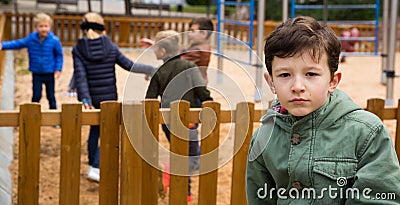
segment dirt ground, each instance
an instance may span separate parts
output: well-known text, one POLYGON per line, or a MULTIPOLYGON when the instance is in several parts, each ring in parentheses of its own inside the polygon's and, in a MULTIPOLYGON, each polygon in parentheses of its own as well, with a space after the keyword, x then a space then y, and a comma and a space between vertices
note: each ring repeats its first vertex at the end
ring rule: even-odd
MULTIPOLYGON (((347 57, 346 62, 340 65, 340 69, 343 74, 342 80, 339 87, 348 93, 358 105, 365 108, 367 99, 376 97, 385 99, 386 93, 386 86, 381 84, 381 62, 380 57, 347 57)), ((40 170, 39 200, 39 204, 47 205, 58 204, 58 199, 60 163, 60 129, 49 127, 42 127, 40 170)), ((31 83, 31 75, 27 69, 27 55, 25 50, 15 52, 16 79, 15 102, 15 109, 18 110, 21 103, 30 103, 32 94, 31 83)), ((84 126, 82 132, 80 202, 80 204, 98 204, 98 200, 99 184, 86 180, 87 162, 87 141, 88 126, 84 126)), ((128 76, 128 72, 122 70, 117 68, 117 75, 119 95, 121 100, 124 96, 124 92, 128 96, 128 92, 124 88, 126 82, 131 83, 129 93, 134 95, 128 97, 139 100, 142 99, 148 82, 144 80, 144 76, 139 74, 133 74, 128 76)), ((61 78, 56 81, 56 96, 59 109, 62 103, 77 102, 76 97, 71 97, 67 95, 68 84, 72 73, 72 58, 70 49, 65 49, 64 66, 61 78)), ((219 169, 218 189, 217 204, 229 204, 230 199, 231 175, 232 163, 228 162, 219 169)), ((18 128, 15 128, 14 141, 14 159, 10 168, 13 184, 13 204, 16 204, 17 198, 18 145, 18 128)), ((219 102, 224 102, 223 108, 237 101, 237 99, 231 101, 224 99, 237 91, 235 88, 231 88, 230 92, 222 93, 218 91, 218 87, 212 88, 212 94, 215 100, 219 102)), ((239 84, 241 91, 246 99, 250 100, 254 99, 254 85, 246 82, 239 84)), ((242 74, 228 66, 227 71, 230 72, 234 81, 245 81, 242 74)), ((231 140, 228 133, 232 130, 228 124, 221 127, 221 140, 231 140)), ((395 78, 394 89, 394 106, 397 106, 397 100, 400 96, 399 89, 399 80, 395 78)), ((194 195, 192 204, 196 204, 197 198, 196 192, 198 183, 197 178, 193 177, 193 195, 194 195)), ((131 59, 137 59, 141 52, 129 50, 123 52, 131 59)), ((395 128, 395 122, 385 122, 389 129, 392 136, 394 136, 395 128)), ((48 103, 44 93, 41 101, 42 109, 48 109, 48 103)), ((161 131, 160 138, 162 143, 167 143, 161 131)), ((256 103, 256 108, 265 107, 266 104, 256 103)), ((160 204, 168 204, 167 199, 160 199, 160 204)), ((212 77, 209 84, 210 88, 215 85, 212 77)), ((212 59, 211 66, 216 67, 216 60, 212 59)), ((271 95, 266 95, 266 100, 270 100, 271 95)), ((264 93, 269 91, 264 87, 264 93)), ((396 62, 400 60, 398 54, 396 62)), ((255 72, 249 71, 250 75, 255 72)), ((255 123, 255 128, 259 125, 255 123)))

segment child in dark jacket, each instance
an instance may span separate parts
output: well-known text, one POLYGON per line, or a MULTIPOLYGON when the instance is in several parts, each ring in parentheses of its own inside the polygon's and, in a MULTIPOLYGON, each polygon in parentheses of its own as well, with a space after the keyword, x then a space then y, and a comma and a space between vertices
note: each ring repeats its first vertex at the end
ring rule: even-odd
MULTIPOLYGON (((198 68, 194 62, 182 59, 178 55, 180 48, 180 37, 176 31, 168 30, 158 32, 156 36, 156 42, 153 48, 156 55, 157 59, 161 59, 165 62, 157 70, 151 80, 146 95, 146 99, 157 99, 160 95, 161 99, 161 108, 169 108, 171 102, 178 100, 184 100, 189 101, 192 107, 199 107, 199 99, 201 102, 213 100, 198 68)), ((190 127, 189 138, 190 138, 189 147, 189 172, 199 168, 198 167, 199 143, 198 138, 197 124, 191 124, 190 127)), ((170 141, 170 131, 168 125, 163 124, 162 127, 166 136, 170 141)), ((188 201, 191 201, 190 183, 190 179, 189 177, 188 197, 188 201)))
MULTIPOLYGON (((98 13, 88 13, 84 15, 81 25, 81 30, 83 31, 84 37, 78 40, 77 44, 73 47, 72 54, 73 58, 74 74, 77 90, 78 100, 82 102, 85 108, 90 109, 99 109, 101 101, 114 100, 118 99, 117 93, 115 69, 115 63, 124 69, 132 72, 143 73, 149 75, 153 74, 154 68, 151 66, 139 64, 135 64, 121 53, 118 48, 105 34, 104 20, 98 13)), ((89 162, 88 179, 99 181, 100 177, 99 162, 99 151, 98 142, 100 131, 98 126, 91 126, 88 141, 88 152, 89 162)))
POLYGON ((61 73, 63 64, 63 52, 60 40, 50 30, 51 28, 52 20, 50 16, 44 13, 38 13, 33 20, 36 31, 31 33, 26 38, 10 41, 0 43, 0 50, 16 49, 27 48, 29 57, 29 69, 32 73, 32 85, 33 89, 32 102, 39 102, 42 96, 42 84, 45 84, 46 88, 46 94, 49 104, 50 109, 57 109, 55 94, 55 78, 58 79, 61 73))

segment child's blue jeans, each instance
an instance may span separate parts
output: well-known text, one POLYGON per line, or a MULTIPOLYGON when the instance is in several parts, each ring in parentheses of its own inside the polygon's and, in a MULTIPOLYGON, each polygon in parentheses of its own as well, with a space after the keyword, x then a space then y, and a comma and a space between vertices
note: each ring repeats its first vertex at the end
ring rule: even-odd
POLYGON ((54 73, 44 74, 42 74, 32 73, 32 81, 33 91, 32 102, 39 102, 42 96, 42 84, 45 84, 46 90, 46 95, 49 102, 49 105, 50 109, 57 109, 55 94, 55 86, 54 73))
POLYGON ((100 147, 99 149, 98 144, 100 133, 100 127, 96 125, 97 126, 92 125, 94 126, 90 126, 90 130, 88 139, 87 144, 88 142, 88 155, 89 165, 95 168, 99 168, 100 152, 100 147))

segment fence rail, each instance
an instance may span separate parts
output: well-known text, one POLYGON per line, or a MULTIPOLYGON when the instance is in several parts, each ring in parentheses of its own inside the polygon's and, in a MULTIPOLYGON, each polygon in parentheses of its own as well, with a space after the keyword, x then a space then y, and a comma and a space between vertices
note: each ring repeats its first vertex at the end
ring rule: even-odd
MULTIPOLYGON (((186 18, 147 18, 120 16, 104 16, 106 30, 112 41, 121 47, 140 47, 139 41, 142 37, 153 39, 156 33, 161 30, 173 29, 179 32, 184 32, 189 30, 189 24, 192 19, 186 18)), ((81 34, 79 24, 82 19, 81 15, 53 15, 54 22, 52 27, 55 34, 59 36, 64 46, 71 46, 75 45, 81 34)), ((32 22, 35 14, 17 13, 5 13, 7 23, 6 36, 7 40, 22 38, 26 36, 34 30, 32 22)), ((226 23, 222 32, 246 43, 249 38, 249 27, 241 25, 234 25, 226 23)), ((355 49, 356 52, 374 52, 374 42, 365 40, 358 42, 355 49)), ((352 25, 358 28, 362 37, 372 37, 375 35, 374 26, 370 25, 352 25)), ((265 36, 267 36, 280 22, 265 21, 264 24, 265 36)), ((339 37, 344 28, 341 25, 332 23, 331 27, 339 37)), ((400 52, 400 37, 396 41, 396 48, 400 52)), ((254 40, 258 34, 256 29, 254 30, 254 40)), ((257 27, 258 22, 254 22, 254 28, 257 27)), ((187 42, 187 39, 183 39, 183 42, 187 42)), ((252 45, 257 45, 254 41, 252 45)))
MULTIPOLYGON (((159 162, 158 145, 159 124, 164 123, 170 124, 171 134, 170 150, 171 172, 169 196, 169 204, 186 204, 187 178, 173 172, 182 169, 182 164, 187 164, 187 160, 176 159, 173 153, 187 156, 188 144, 188 123, 202 123, 201 130, 201 145, 200 174, 211 166, 218 166, 218 153, 220 130, 221 123, 235 123, 234 144, 233 151, 234 155, 232 170, 231 197, 230 204, 246 204, 245 191, 245 168, 249 143, 253 130, 253 126, 266 110, 254 110, 254 103, 241 103, 237 104, 236 110, 221 110, 219 102, 204 102, 202 109, 189 109, 189 103, 185 101, 175 102, 171 105, 171 109, 160 109, 158 100, 147 100, 142 103, 128 104, 123 105, 119 102, 102 102, 100 110, 82 110, 82 103, 63 104, 61 110, 41 111, 41 106, 37 103, 22 104, 19 111, 0 111, 0 127, 9 126, 19 128, 18 204, 38 204, 39 190, 39 171, 41 126, 61 125, 61 158, 59 204, 79 204, 79 193, 81 156, 81 131, 82 125, 100 125, 101 144, 100 163, 101 175, 99 197, 99 204, 157 204, 159 191, 158 176, 159 172, 155 165, 159 162), (210 158, 203 158, 206 154, 211 154, 210 158)), ((397 119, 395 142, 398 157, 400 157, 400 108, 385 108, 383 99, 369 99, 366 110, 373 112, 383 120, 397 119)), ((218 174, 216 169, 199 176, 199 183, 198 204, 216 204, 218 174)))

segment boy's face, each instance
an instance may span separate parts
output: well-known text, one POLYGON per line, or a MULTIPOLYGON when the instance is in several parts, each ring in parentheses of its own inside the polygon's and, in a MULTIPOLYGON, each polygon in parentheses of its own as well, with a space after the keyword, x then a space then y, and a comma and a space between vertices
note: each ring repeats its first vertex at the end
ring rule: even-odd
POLYGON ((199 30, 199 25, 197 24, 193 24, 189 29, 188 37, 191 44, 201 43, 205 41, 207 37, 207 31, 199 30))
POLYGON ((35 27, 38 32, 40 38, 46 38, 50 30, 50 23, 45 21, 41 21, 43 22, 39 22, 35 27))
POLYGON ((328 94, 333 92, 336 88, 341 78, 341 73, 335 73, 332 80, 331 79, 330 70, 327 63, 327 55, 324 53, 318 63, 314 62, 308 52, 304 52, 304 54, 296 55, 293 57, 284 58, 274 57, 272 64, 272 85, 282 106, 287 109, 289 113, 295 116, 304 116, 314 111, 324 105, 328 99, 328 94))

